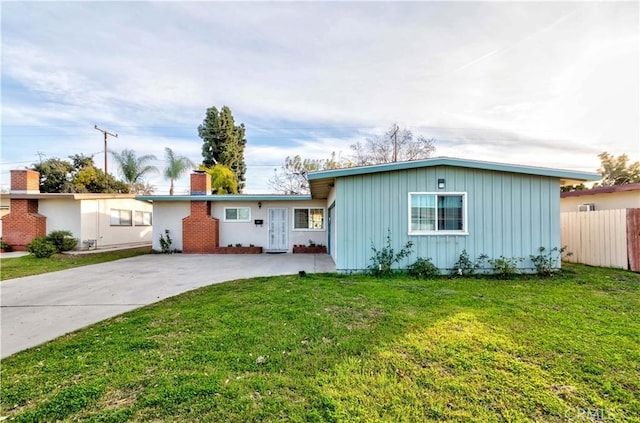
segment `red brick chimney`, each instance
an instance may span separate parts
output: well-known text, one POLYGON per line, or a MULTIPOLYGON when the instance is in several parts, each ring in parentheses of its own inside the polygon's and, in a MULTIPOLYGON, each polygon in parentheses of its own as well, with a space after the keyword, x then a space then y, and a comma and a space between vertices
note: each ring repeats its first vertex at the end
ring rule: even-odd
POLYGON ((212 193, 211 184, 211 176, 203 171, 196 171, 190 175, 190 195, 208 195, 212 193))
POLYGON ((10 170, 10 189, 12 194, 31 194, 40 192, 39 185, 39 172, 27 169, 25 170, 10 170))
MULTIPOLYGON (((182 226, 183 232, 183 253, 194 253, 199 254, 214 253, 215 249, 219 247, 219 221, 211 216, 211 201, 191 201, 190 206, 190 216, 183 218, 182 226)), ((210 176, 206 173, 197 171, 191 174, 191 187, 190 191, 191 195, 211 195, 211 181, 210 176)))
MULTIPOLYGON (((10 245, 15 251, 25 251, 27 246, 34 238, 46 235, 46 217, 39 213, 39 199, 16 199, 12 198, 10 201, 10 213, 2 218, 3 230, 3 241, 10 245)), ((11 183, 10 194, 39 194, 39 172, 31 170, 10 170, 11 183)))

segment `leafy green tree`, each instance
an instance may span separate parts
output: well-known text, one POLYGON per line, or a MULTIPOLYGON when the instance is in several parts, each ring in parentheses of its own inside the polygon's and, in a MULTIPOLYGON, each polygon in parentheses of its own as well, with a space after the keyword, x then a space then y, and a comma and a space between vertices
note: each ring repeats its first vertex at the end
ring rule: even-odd
POLYGON ((184 156, 176 156, 171 148, 165 147, 166 159, 166 166, 164 172, 165 179, 170 179, 171 183, 169 194, 174 195, 174 181, 182 176, 190 170, 196 167, 194 163, 188 158, 184 156))
POLYGON ((135 184, 142 182, 143 176, 159 171, 155 166, 150 165, 149 162, 157 158, 153 155, 145 155, 138 157, 133 149, 125 149, 120 153, 112 151, 110 152, 119 167, 120 173, 126 183, 128 184, 130 192, 134 192, 135 184))
POLYGON ((201 165, 198 169, 203 170, 212 177, 211 178, 212 193, 217 195, 232 194, 238 194, 238 183, 234 172, 229 168, 220 164, 218 164, 212 167, 208 167, 201 165))
POLYGON ((231 111, 227 106, 223 106, 220 111, 215 107, 208 108, 202 124, 198 126, 198 133, 203 142, 202 152, 203 158, 203 164, 208 167, 212 167, 217 164, 225 165, 232 170, 236 177, 239 193, 244 188, 245 182, 246 164, 244 158, 244 151, 246 146, 245 129, 244 124, 236 125, 231 111))
POLYGON ((68 157, 71 159, 71 162, 74 169, 79 170, 86 167, 95 167, 95 163, 92 156, 86 156, 83 154, 76 154, 68 157))
POLYGON ((75 172, 70 181, 71 188, 68 192, 89 193, 130 193, 129 185, 122 181, 116 180, 113 176, 105 174, 102 169, 98 169, 93 164, 82 168, 75 172))
POLYGON ((435 139, 418 136, 414 138, 414 134, 409 130, 400 128, 394 123, 384 135, 368 138, 364 143, 358 142, 350 146, 352 153, 352 161, 355 166, 360 166, 403 161, 407 161, 424 159, 430 157, 435 150, 435 139))
POLYGON ((333 151, 329 159, 303 159, 298 155, 291 157, 286 157, 284 164, 279 171, 276 169, 273 176, 269 179, 268 184, 277 191, 286 194, 309 194, 309 188, 308 173, 316 171, 341 168, 351 166, 350 162, 342 159, 333 151))
POLYGON ((68 192, 70 188, 70 181, 71 175, 74 169, 73 165, 67 161, 56 158, 51 158, 33 165, 33 169, 39 172, 40 176, 40 192, 47 193, 55 193, 68 192))
POLYGON ((622 154, 616 158, 616 157, 606 152, 603 152, 598 155, 601 161, 601 165, 598 171, 602 176, 601 182, 596 186, 613 186, 640 182, 640 162, 636 162, 629 164, 629 159, 627 154, 622 154))
POLYGON ((71 162, 56 158, 52 158, 33 165, 33 168, 40 173, 40 191, 48 193, 74 192, 83 193, 128 193, 129 191, 127 184, 117 180, 110 175, 105 175, 101 169, 96 168, 92 157, 85 156, 81 154, 70 156, 71 162))
POLYGON ((73 170, 70 180, 71 187, 69 192, 95 193, 130 193, 129 188, 127 184, 121 181, 116 179, 112 175, 105 174, 103 170, 96 167, 94 162, 93 157, 80 154, 69 156, 72 162, 73 170))

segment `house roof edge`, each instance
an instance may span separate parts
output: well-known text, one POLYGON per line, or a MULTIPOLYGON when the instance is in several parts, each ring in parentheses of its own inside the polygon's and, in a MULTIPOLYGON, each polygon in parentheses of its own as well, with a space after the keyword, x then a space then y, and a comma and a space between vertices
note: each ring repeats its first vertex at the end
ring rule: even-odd
POLYGON ((314 180, 328 178, 333 178, 368 174, 426 167, 445 166, 465 167, 469 168, 535 175, 542 176, 555 177, 572 181, 593 181, 598 180, 602 177, 598 173, 539 167, 463 159, 448 157, 437 157, 427 159, 411 161, 381 164, 349 168, 336 169, 313 172, 308 175, 309 180, 314 180))

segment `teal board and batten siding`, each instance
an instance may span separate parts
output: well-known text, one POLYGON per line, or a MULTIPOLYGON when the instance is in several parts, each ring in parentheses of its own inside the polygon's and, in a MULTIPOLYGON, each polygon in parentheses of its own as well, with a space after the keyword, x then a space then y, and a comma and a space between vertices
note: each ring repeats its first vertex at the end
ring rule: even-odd
POLYGON ((447 166, 423 168, 340 177, 336 181, 336 268, 340 272, 362 271, 370 264, 373 243, 378 250, 385 245, 388 229, 391 233, 392 245, 397 251, 409 240, 414 243, 412 255, 399 265, 404 268, 420 257, 430 257, 441 270, 451 270, 464 248, 472 259, 484 253, 491 257, 524 257, 525 261, 518 266, 525 268, 533 268, 529 256, 538 254, 539 247, 551 248, 560 246, 559 180, 555 177, 541 176, 447 166), (409 235, 408 196, 409 192, 467 192, 467 235, 409 235), (446 186, 444 190, 437 190, 438 178, 445 178, 446 186))

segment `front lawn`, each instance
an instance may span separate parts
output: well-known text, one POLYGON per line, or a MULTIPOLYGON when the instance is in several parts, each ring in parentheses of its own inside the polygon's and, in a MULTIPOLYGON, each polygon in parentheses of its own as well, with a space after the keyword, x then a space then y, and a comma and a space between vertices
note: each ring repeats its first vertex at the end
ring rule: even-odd
POLYGON ((4 280, 62 270, 77 267, 105 262, 147 254, 151 251, 150 247, 138 248, 105 252, 98 252, 78 255, 62 254, 55 254, 48 258, 37 258, 32 255, 9 258, 2 258, 0 261, 0 280, 4 280))
POLYGON ((523 278, 514 280, 446 279, 419 281, 407 278, 375 279, 365 276, 313 275, 249 279, 202 288, 123 315, 2 360, 2 415, 17 421, 284 421, 480 421, 640 421, 640 276, 629 272, 569 265, 563 275, 550 279, 523 278))

